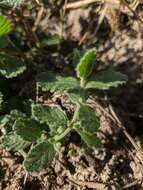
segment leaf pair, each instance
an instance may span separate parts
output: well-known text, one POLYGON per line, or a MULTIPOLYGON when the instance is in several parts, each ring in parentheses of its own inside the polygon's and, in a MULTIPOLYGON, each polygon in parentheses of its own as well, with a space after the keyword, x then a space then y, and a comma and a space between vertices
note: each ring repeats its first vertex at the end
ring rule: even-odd
MULTIPOLYGON (((87 51, 80 60, 76 68, 76 72, 77 76, 80 80, 84 79, 85 81, 84 88, 87 89, 92 89, 107 90, 112 87, 116 87, 119 85, 123 84, 127 81, 127 77, 119 72, 116 72, 114 69, 110 68, 104 71, 100 71, 93 76, 92 71, 96 56, 96 50, 94 49, 90 49, 92 50, 87 51)), ((50 72, 46 73, 42 73, 37 77, 37 81, 39 85, 42 89, 44 91, 51 91, 49 92, 61 91, 66 90, 67 91, 75 89, 79 90, 81 82, 77 79, 72 77, 64 77, 54 73, 50 72)))

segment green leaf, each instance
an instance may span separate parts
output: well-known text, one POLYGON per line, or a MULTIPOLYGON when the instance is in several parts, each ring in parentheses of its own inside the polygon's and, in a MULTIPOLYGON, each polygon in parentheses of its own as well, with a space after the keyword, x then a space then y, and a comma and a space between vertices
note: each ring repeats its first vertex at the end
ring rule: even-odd
POLYGON ((88 50, 83 56, 80 60, 80 61, 76 68, 77 74, 78 77, 80 78, 84 78, 84 79, 88 77, 91 73, 93 68, 93 66, 96 56, 96 49, 90 49, 92 50, 88 50))
POLYGON ((78 119, 79 125, 82 129, 82 130, 90 135, 92 135, 96 133, 100 126, 100 122, 98 117, 96 115, 95 111, 90 107, 86 105, 81 105, 78 113, 78 119))
POLYGON ((18 75, 23 73, 26 69, 26 67, 24 63, 23 63, 21 59, 14 57, 9 56, 4 54, 0 54, 0 74, 5 77, 8 78, 12 78, 18 76, 18 75))
POLYGON ((89 148, 95 147, 98 148, 102 148, 102 145, 100 139, 97 139, 99 138, 95 135, 90 135, 82 130, 79 126, 77 127, 76 125, 75 129, 80 136, 82 140, 86 143, 89 148))
POLYGON ((110 68, 111 69, 109 69, 105 71, 101 71, 94 76, 90 78, 86 84, 85 88, 89 89, 93 88, 101 90, 107 90, 112 87, 116 87, 125 83, 126 83, 127 79, 127 76, 123 74, 119 73, 121 72, 114 71, 114 70, 110 68))
POLYGON ((30 145, 30 143, 26 141, 24 141, 24 140, 20 138, 21 137, 17 135, 12 132, 9 133, 0 139, 0 145, 4 148, 6 148, 6 150, 11 151, 16 151, 24 149, 30 145))
POLYGON ((48 168, 51 164, 56 153, 55 149, 54 148, 52 143, 47 140, 44 140, 46 141, 40 143, 33 147, 29 153, 28 154, 24 162, 24 166, 28 172, 39 172, 43 170, 44 169, 48 168))
POLYGON ((38 84, 42 89, 44 91, 49 91, 51 92, 60 91, 72 89, 79 88, 79 83, 75 78, 71 77, 64 77, 60 76, 57 74, 51 72, 50 72, 43 73, 38 76, 37 80, 38 84))
POLYGON ((9 115, 7 114, 1 117, 0 122, 0 127, 4 127, 7 131, 8 132, 12 131, 12 128, 15 121, 16 120, 20 118, 25 118, 26 116, 26 115, 22 113, 17 110, 12 110, 9 115))
POLYGON ((34 142, 39 138, 40 138, 42 134, 42 129, 41 131, 40 125, 39 123, 31 119, 21 119, 23 118, 16 120, 16 122, 14 124, 13 129, 17 135, 19 135, 23 140, 27 141, 34 142))
POLYGON ((12 29, 10 21, 5 18, 4 16, 0 15, 0 37, 5 35, 8 34, 11 30, 12 29))
POLYGON ((59 36, 55 35, 55 36, 48 37, 46 38, 42 41, 42 45, 45 47, 56 46, 60 44, 61 44, 62 40, 59 36))
POLYGON ((49 127, 51 132, 51 134, 56 134, 59 128, 65 129, 67 124, 68 119, 67 118, 66 114, 59 108, 55 106, 51 107, 50 106, 38 105, 39 104, 35 105, 33 103, 32 108, 32 114, 36 120, 37 120, 42 123, 45 123, 50 126, 49 127))
POLYGON ((0 6, 4 7, 13 8, 14 8, 20 5, 24 0, 0 0, 0 6))

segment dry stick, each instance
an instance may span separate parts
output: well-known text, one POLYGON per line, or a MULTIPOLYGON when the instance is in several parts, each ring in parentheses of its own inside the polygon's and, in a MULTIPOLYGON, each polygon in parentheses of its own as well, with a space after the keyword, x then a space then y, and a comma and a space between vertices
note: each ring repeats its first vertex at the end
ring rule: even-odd
POLYGON ((68 0, 65 0, 64 5, 61 12, 62 12, 62 17, 64 17, 66 12, 66 8, 68 3, 68 0))
POLYGON ((68 3, 68 0, 65 0, 64 5, 60 10, 60 16, 61 20, 60 29, 61 29, 60 33, 60 37, 63 37, 64 28, 64 24, 63 20, 65 16, 67 3, 68 3))
POLYGON ((80 39, 78 43, 78 44, 80 47, 89 34, 89 32, 87 30, 82 37, 80 39))
POLYGON ((25 187, 26 183, 28 176, 28 172, 26 172, 25 175, 23 183, 23 187, 24 185, 25 187))
POLYGON ((108 10, 108 6, 109 5, 105 4, 101 13, 98 20, 97 26, 95 30, 95 35, 96 35, 103 21, 106 14, 107 8, 108 10))
POLYGON ((121 3, 129 9, 129 11, 131 11, 136 18, 143 24, 143 21, 138 15, 132 8, 129 4, 128 6, 128 2, 127 4, 126 0, 120 0, 121 3))
POLYGON ((112 4, 116 5, 116 7, 120 7, 120 3, 121 3, 125 6, 133 13, 136 18, 138 18, 141 23, 143 23, 143 21, 136 13, 132 8, 126 1, 127 0, 115 0, 117 1, 109 0, 79 0, 81 1, 66 4, 66 8, 65 6, 64 9, 74 9, 86 6, 93 3, 109 4, 113 5, 112 4))
MULTIPOLYGON (((101 13, 98 20, 97 26, 95 30, 95 35, 96 35, 104 19, 108 6, 109 5, 105 4, 101 13)), ((84 41, 88 35, 89 33, 87 30, 81 38, 78 44, 80 46, 84 41)))
POLYGON ((70 177, 71 178, 68 178, 69 181, 74 184, 79 186, 83 187, 87 186, 85 187, 92 189, 104 190, 107 186, 106 184, 97 182, 91 182, 83 181, 79 181, 75 179, 70 177))
MULTIPOLYGON (((31 27, 28 21, 27 23, 22 13, 19 11, 18 13, 21 18, 21 22, 24 26, 25 31, 27 35, 27 37, 28 37, 32 38, 29 40, 33 40, 31 41, 35 43, 37 47, 40 47, 41 45, 39 40, 38 37, 35 32, 33 32, 31 27)), ((29 45, 31 46, 29 46, 31 49, 32 45, 31 42, 29 45)))
POLYGON ((66 9, 74 9, 86 6, 93 3, 99 3, 104 4, 105 3, 110 4, 114 4, 118 6, 120 5, 120 1, 118 0, 117 0, 113 2, 113 0, 79 0, 81 1, 70 3, 68 3, 65 8, 66 9))
POLYGON ((135 181, 126 185, 122 187, 122 190, 124 189, 128 189, 136 185, 138 185, 136 184, 140 181, 139 180, 135 180, 135 181))
POLYGON ((45 7, 41 6, 40 10, 39 10, 35 21, 34 26, 32 29, 33 33, 34 32, 37 30, 37 26, 38 26, 42 18, 44 10, 44 8, 45 7))

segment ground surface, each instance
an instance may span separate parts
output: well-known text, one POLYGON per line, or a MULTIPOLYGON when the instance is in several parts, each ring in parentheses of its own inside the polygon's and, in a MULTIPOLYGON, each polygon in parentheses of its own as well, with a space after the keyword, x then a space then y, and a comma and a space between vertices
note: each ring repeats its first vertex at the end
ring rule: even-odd
MULTIPOLYGON (((39 7, 35 10, 27 12, 25 7, 23 7, 23 14, 26 19, 33 24, 35 18, 39 11, 43 11, 43 15, 38 23, 35 30, 37 35, 40 39, 42 35, 57 34, 61 33, 65 40, 59 50, 54 51, 45 49, 37 52, 32 59, 32 63, 35 67, 19 81, 15 82, 14 89, 18 89, 20 96, 28 97, 32 97, 35 86, 31 76, 31 72, 37 72, 48 69, 57 71, 67 75, 73 73, 70 54, 74 48, 92 47, 96 47, 98 52, 97 65, 96 69, 105 68, 106 66, 113 65, 119 70, 128 75, 129 79, 128 83, 124 86, 118 89, 108 92, 93 92, 88 102, 97 112, 101 119, 101 124, 99 136, 105 148, 99 150, 87 150, 81 147, 81 143, 77 134, 73 133, 63 145, 59 155, 55 159, 52 164, 51 168, 47 169, 46 173, 33 176, 24 171, 21 164, 23 159, 20 153, 9 153, 0 148, 0 190, 7 190, 61 190, 98 189, 133 189, 138 190, 143 189, 143 97, 143 25, 135 15, 133 16, 129 14, 123 13, 119 15, 117 27, 114 32, 110 32, 110 27, 107 18, 112 16, 107 15, 97 33, 96 28, 99 16, 98 13, 98 7, 92 5, 86 8, 82 8, 68 11, 62 18, 59 15, 59 11, 51 6, 39 7), (17 86, 21 83, 23 88, 17 86), (23 83, 25 76, 27 80, 23 83)), ((62 106, 70 112, 72 111, 73 105, 69 102, 63 94, 58 95, 54 95, 48 99, 42 94, 40 98, 44 101, 48 101, 61 102, 62 106)), ((138 17, 143 18, 143 6, 140 4, 136 10, 138 17)), ((32 55, 27 50, 26 55, 30 57, 32 55)), ((14 15, 12 19, 16 19, 14 15)), ((11 13, 8 15, 11 17, 11 13)))

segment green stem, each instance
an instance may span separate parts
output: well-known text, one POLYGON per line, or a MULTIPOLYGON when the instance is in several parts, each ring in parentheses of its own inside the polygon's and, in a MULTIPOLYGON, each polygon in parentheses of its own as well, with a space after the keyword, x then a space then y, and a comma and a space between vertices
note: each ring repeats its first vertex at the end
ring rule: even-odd
POLYGON ((85 86, 85 82, 86 82, 84 78, 81 78, 80 80, 80 84, 81 88, 84 88, 85 86))
POLYGON ((84 103, 86 99, 85 96, 85 87, 84 89, 86 81, 84 78, 81 78, 80 81, 80 87, 81 85, 80 94, 81 98, 83 103, 84 103))
POLYGON ((73 128, 75 122, 76 122, 78 115, 78 113, 80 106, 78 103, 75 111, 71 122, 67 128, 60 134, 56 135, 54 138, 55 141, 59 141, 63 139, 73 128))
MULTIPOLYGON (((61 140, 73 129, 74 125, 78 118, 78 113, 80 108, 80 104, 78 103, 77 102, 77 106, 73 116, 72 120, 69 125, 62 133, 55 136, 52 138, 56 141, 60 141, 61 140)), ((80 83, 81 88, 80 91, 80 95, 82 99, 83 104, 85 101, 85 92, 84 88, 85 86, 85 82, 86 82, 84 78, 81 78, 80 83)))
POLYGON ((71 130, 73 128, 69 127, 67 128, 66 128, 64 132, 59 135, 56 135, 54 138, 55 141, 59 141, 65 137, 71 130))

